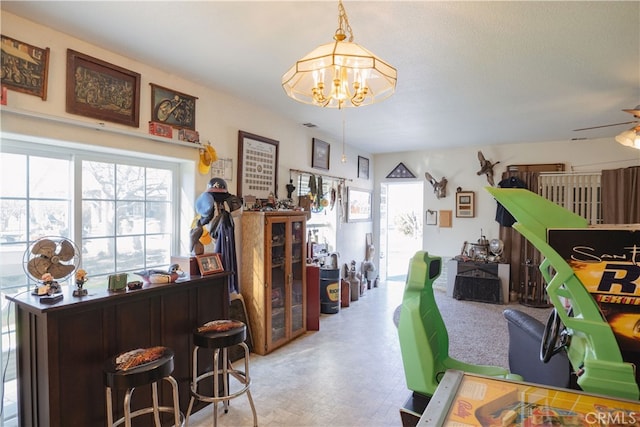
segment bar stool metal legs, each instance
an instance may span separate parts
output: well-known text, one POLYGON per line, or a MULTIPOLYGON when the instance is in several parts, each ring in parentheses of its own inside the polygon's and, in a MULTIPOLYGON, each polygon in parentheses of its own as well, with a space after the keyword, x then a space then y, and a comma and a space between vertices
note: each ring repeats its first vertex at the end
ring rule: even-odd
POLYGON ((250 390, 249 360, 250 354, 248 347, 244 342, 246 338, 246 327, 242 322, 230 321, 216 321, 220 322, 236 322, 236 327, 221 332, 213 331, 194 331, 194 348, 192 356, 192 368, 191 397, 186 415, 185 425, 187 425, 195 400, 213 403, 213 426, 217 427, 218 413, 218 403, 222 402, 224 413, 228 412, 230 400, 240 396, 246 394, 251 408, 253 419, 253 426, 258 427, 257 415, 250 390), (213 368, 202 373, 198 373, 198 355, 200 350, 205 348, 213 349, 213 368), (229 360, 228 349, 236 345, 240 346, 244 353, 244 370, 234 368, 229 360), (205 395, 198 391, 199 382, 211 377, 213 381, 213 395, 205 395), (229 381, 231 377, 238 382, 240 388, 232 392, 229 381))

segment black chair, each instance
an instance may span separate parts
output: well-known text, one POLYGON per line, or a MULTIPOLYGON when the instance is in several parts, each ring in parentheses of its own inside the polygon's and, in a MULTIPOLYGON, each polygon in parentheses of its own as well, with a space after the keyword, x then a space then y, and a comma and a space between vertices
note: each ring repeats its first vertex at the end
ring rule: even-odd
POLYGON ((545 327, 543 323, 524 312, 514 309, 507 309, 502 313, 507 321, 509 340, 508 351, 509 367, 511 372, 521 375, 525 381, 540 384, 565 388, 578 388, 571 374, 572 370, 567 354, 563 351, 556 354, 545 364, 540 358, 540 348, 545 327))

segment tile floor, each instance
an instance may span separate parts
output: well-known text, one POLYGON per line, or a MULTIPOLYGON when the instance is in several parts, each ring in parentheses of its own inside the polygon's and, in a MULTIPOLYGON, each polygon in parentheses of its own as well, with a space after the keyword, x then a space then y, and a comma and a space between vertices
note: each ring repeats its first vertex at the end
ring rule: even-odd
MULTIPOLYGON (((364 296, 336 314, 322 315, 318 332, 309 332, 266 356, 252 354, 250 361, 251 390, 258 416, 258 424, 262 427, 290 427, 320 426, 350 427, 401 426, 399 409, 410 394, 406 387, 396 327, 392 320, 394 310, 401 302, 404 282, 388 282, 367 291, 364 296)), ((220 405, 218 426, 226 427, 252 426, 251 410, 245 395, 232 400, 229 412, 224 414, 220 405)), ((190 417, 189 426, 194 427, 213 426, 212 407, 208 406, 190 417)))

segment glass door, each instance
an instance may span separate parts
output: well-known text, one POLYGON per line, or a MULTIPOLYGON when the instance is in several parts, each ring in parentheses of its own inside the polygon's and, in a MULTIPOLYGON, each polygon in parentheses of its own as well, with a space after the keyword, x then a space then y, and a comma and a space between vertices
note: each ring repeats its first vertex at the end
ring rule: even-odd
POLYGON ((287 256, 286 245, 287 241, 286 230, 286 222, 274 218, 268 220, 268 229, 270 232, 268 249, 269 249, 268 259, 270 262, 270 279, 267 285, 267 291, 270 292, 271 301, 269 305, 270 310, 267 313, 267 320, 271 322, 267 327, 267 346, 272 347, 280 341, 284 341, 287 337, 286 289, 287 279, 287 256))
POLYGON ((304 308, 304 301, 305 295, 303 286, 304 284, 303 276, 305 273, 305 267, 306 263, 305 258, 305 225, 303 219, 292 219, 290 223, 291 247, 290 267, 291 269, 290 275, 291 291, 291 335, 294 336, 304 332, 305 326, 304 322, 306 314, 304 308))

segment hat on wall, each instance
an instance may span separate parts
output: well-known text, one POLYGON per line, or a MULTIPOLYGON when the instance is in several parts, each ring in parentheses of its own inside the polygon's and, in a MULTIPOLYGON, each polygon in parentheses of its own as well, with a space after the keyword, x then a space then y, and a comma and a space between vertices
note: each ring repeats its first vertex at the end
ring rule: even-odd
POLYGON ((212 162, 214 162, 218 160, 217 154, 214 148, 207 142, 199 151, 199 160, 198 169, 201 174, 205 175, 209 173, 212 162))

